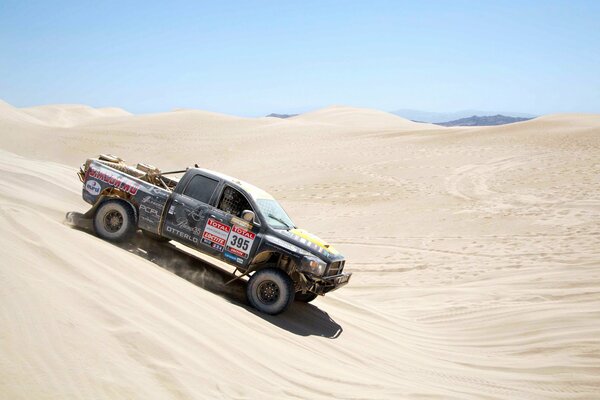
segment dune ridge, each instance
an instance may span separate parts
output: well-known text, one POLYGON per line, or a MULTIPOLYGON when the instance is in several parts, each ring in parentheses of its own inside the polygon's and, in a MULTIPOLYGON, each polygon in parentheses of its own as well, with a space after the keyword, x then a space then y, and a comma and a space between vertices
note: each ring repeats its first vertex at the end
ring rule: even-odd
POLYGON ((292 117, 285 120, 294 121, 315 122, 329 124, 341 125, 348 129, 366 129, 371 130, 375 129, 380 130, 384 129, 407 130, 413 130, 440 129, 440 127, 432 124, 414 122, 396 115, 378 110, 372 109, 343 106, 330 106, 324 108, 292 117))
POLYGON ((40 124, 43 122, 36 118, 27 114, 26 112, 0 99, 0 123, 7 124, 11 123, 34 124, 40 124))
POLYGON ((255 398, 591 399, 600 397, 600 185, 600 115, 555 115, 502 127, 421 129, 376 112, 336 107, 286 121, 266 118, 248 119, 189 110, 145 116, 103 116, 70 126, 51 126, 5 103, 0 103, 0 259, 0 398, 180 399, 255 398), (222 288, 228 273, 206 264, 206 258, 194 252, 181 255, 173 245, 157 245, 138 236, 132 244, 117 247, 64 223, 64 213, 87 210, 75 172, 84 158, 104 152, 117 154, 132 162, 145 161, 166 169, 197 163, 259 185, 277 197, 297 224, 333 243, 348 259, 347 268, 355 274, 350 285, 309 305, 294 304, 288 313, 275 318, 257 314, 244 301, 243 284, 222 288))
POLYGON ((84 105, 72 104, 61 104, 57 105, 48 105, 24 108, 20 109, 23 113, 30 115, 46 125, 60 127, 72 127, 91 120, 102 118, 109 118, 131 116, 132 114, 122 109, 114 107, 96 108, 84 105))

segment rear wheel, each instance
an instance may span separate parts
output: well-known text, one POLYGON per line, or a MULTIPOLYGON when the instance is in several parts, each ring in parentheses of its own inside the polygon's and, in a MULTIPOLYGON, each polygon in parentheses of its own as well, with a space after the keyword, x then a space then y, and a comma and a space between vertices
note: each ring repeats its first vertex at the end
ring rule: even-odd
POLYGON ((266 268, 254 273, 250 279, 247 286, 247 297, 251 305, 259 311, 267 314, 276 315, 286 310, 292 303, 294 299, 294 286, 293 282, 287 274, 281 270, 274 268, 266 268))
POLYGON ((310 292, 303 293, 301 292, 296 292, 295 295, 295 301, 303 302, 308 303, 314 300, 318 295, 314 293, 310 292))
POLYGON ((93 223, 94 230, 98 236, 106 240, 116 242, 120 242, 128 240, 132 237, 136 230, 136 219, 134 209, 127 203, 120 200, 110 200, 101 204, 97 209, 94 216, 93 223))

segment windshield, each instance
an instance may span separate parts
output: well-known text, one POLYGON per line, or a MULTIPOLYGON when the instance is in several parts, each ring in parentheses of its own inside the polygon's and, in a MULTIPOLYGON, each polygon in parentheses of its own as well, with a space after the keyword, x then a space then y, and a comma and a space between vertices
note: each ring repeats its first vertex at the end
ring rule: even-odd
POLYGON ((256 199, 256 202, 261 212, 267 220, 267 222, 272 228, 279 229, 291 229, 295 227, 293 222, 283 209, 279 203, 275 200, 271 199, 256 199))

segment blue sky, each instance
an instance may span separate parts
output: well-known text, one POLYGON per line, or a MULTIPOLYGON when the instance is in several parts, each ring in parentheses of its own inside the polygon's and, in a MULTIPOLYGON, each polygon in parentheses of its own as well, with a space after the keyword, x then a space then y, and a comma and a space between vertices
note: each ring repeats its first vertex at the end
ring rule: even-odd
POLYGON ((557 112, 600 112, 600 1, 246 1, 179 1, 159 2, 93 1, 63 1, 43 2, 0 0, 0 98, 18 107, 54 103, 81 103, 99 107, 116 106, 138 113, 168 111, 177 108, 195 108, 253 117, 274 112, 299 112, 335 104, 392 110, 404 108, 438 111, 469 109, 527 112, 537 114, 557 112))

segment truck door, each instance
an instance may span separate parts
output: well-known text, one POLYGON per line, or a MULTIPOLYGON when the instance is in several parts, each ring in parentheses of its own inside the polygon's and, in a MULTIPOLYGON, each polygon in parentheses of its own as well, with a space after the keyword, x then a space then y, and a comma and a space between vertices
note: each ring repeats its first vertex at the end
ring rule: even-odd
POLYGON ((256 211, 244 193, 233 187, 225 184, 219 194, 216 204, 216 210, 217 215, 224 215, 224 218, 219 221, 225 225, 224 229, 229 230, 226 241, 223 244, 223 248, 221 258, 225 261, 238 267, 246 267, 254 255, 260 241, 260 223, 257 216, 253 222, 243 221, 242 216, 243 212, 247 210, 254 212, 256 217, 256 211))
POLYGON ((210 207, 209 204, 219 183, 218 180, 199 174, 191 178, 183 190, 179 193, 174 192, 167 213, 162 230, 164 236, 200 250, 209 253, 219 253, 215 249, 202 244, 202 234, 208 218, 207 214, 210 207))

